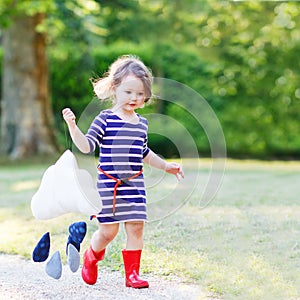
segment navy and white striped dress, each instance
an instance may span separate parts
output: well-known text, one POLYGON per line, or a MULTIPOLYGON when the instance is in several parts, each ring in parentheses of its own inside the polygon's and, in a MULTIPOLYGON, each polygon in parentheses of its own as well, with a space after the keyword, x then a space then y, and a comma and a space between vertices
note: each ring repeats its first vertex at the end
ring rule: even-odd
MULTIPOLYGON (((148 154, 150 150, 147 145, 147 137, 148 123, 146 119, 139 115, 139 122, 136 124, 129 123, 123 120, 110 110, 104 110, 95 118, 86 135, 90 146, 90 151, 94 152, 97 146, 99 149, 99 166, 103 171, 117 179, 126 179, 138 173, 143 168, 143 158, 148 154)), ((117 188, 115 214, 113 214, 113 199, 114 187, 117 182, 108 177, 98 170, 98 175, 97 188, 101 198, 103 206, 97 217, 100 223, 116 223, 130 221, 147 221, 146 206, 146 194, 143 174, 122 184, 117 188)))

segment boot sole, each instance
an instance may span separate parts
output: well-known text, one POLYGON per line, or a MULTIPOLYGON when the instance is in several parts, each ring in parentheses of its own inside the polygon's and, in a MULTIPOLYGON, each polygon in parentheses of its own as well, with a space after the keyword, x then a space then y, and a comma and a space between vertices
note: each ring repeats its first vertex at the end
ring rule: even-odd
POLYGON ((126 287, 136 288, 135 289, 149 288, 149 284, 147 285, 133 285, 126 282, 125 286, 126 284, 126 287))

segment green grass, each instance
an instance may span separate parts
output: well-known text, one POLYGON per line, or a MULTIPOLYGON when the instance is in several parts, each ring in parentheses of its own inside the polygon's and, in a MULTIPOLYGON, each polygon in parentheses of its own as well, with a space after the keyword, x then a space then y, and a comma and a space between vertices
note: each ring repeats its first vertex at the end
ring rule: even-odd
MULTIPOLYGON (((207 294, 220 299, 300 299, 300 203, 299 198, 300 162, 286 162, 228 161, 222 185, 216 197, 205 207, 198 206, 201 192, 209 175, 210 161, 202 160, 199 175, 196 161, 188 161, 184 162, 186 178, 178 185, 172 176, 164 176, 159 172, 146 170, 148 185, 149 217, 151 221, 160 217, 159 221, 147 223, 145 230, 145 248, 141 267, 144 273, 157 274, 166 278, 176 275, 185 281, 200 284, 207 294), (168 218, 164 218, 168 211, 175 210, 194 187, 196 182, 197 187, 187 203, 168 218)), ((86 216, 71 214, 47 221, 40 221, 33 218, 30 209, 30 201, 39 184, 42 175, 47 165, 36 165, 30 166, 25 164, 20 167, 7 165, 0 168, 0 252, 18 254, 30 259, 31 253, 36 243, 44 232, 50 231, 52 241, 51 254, 59 249, 65 262, 64 248, 69 224, 84 219, 88 224, 88 235, 81 247, 87 248, 91 235, 97 226, 95 221, 90 222, 86 216)), ((123 227, 116 239, 110 244, 104 264, 113 270, 122 270, 120 250, 126 245, 123 227)))

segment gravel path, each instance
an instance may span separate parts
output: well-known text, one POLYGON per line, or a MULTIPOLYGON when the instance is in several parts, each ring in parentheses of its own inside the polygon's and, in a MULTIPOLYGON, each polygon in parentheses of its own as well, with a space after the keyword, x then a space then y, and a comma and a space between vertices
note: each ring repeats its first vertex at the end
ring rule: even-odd
POLYGON ((147 275, 149 276, 142 276, 149 281, 150 285, 149 289, 134 289, 125 287, 123 275, 119 272, 113 272, 106 270, 100 270, 99 279, 95 285, 89 286, 82 281, 79 269, 76 273, 72 273, 67 265, 63 265, 63 270, 62 277, 58 280, 49 277, 44 270, 46 263, 35 263, 32 261, 27 261, 18 256, 5 255, 0 254, 0 299, 27 299, 25 300, 34 299, 40 300, 45 299, 66 299, 70 300, 83 299, 94 300, 92 299, 102 300, 100 299, 110 300, 114 299, 121 300, 160 300, 164 299, 181 300, 192 300, 209 299, 202 293, 201 288, 195 285, 184 284, 178 279, 165 279, 160 277, 147 275))

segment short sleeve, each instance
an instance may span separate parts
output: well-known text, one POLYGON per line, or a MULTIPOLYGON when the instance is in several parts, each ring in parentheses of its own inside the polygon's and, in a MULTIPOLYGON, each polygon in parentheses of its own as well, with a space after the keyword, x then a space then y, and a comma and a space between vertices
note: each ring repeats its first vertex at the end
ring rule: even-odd
POLYGON ((142 121, 144 128, 145 126, 145 136, 143 144, 143 158, 145 158, 148 154, 150 152, 150 148, 148 146, 148 123, 147 119, 143 118, 142 117, 142 121))
POLYGON ((107 112, 103 111, 95 118, 87 132, 86 137, 89 143, 90 149, 90 153, 94 152, 97 146, 99 147, 102 141, 105 131, 107 124, 106 120, 107 116, 107 112))
POLYGON ((148 142, 148 140, 147 135, 144 141, 143 148, 143 158, 145 158, 148 154, 150 151, 150 150, 147 144, 148 142))

